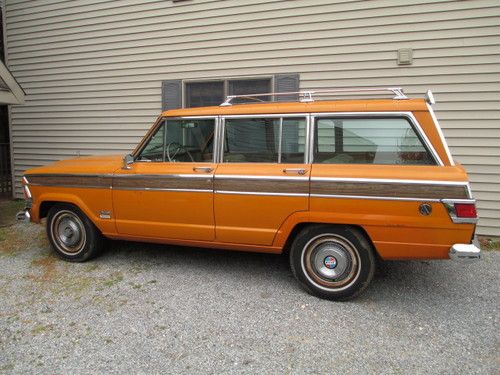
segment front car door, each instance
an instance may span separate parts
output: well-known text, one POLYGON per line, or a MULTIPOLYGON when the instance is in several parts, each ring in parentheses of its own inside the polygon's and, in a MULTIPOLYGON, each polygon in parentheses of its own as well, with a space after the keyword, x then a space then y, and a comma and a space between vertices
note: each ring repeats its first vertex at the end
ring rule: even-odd
POLYGON ((213 206, 214 140, 217 119, 212 117, 163 118, 150 133, 134 156, 134 161, 129 170, 121 170, 113 177, 113 199, 117 230, 121 234, 133 236, 169 239, 181 239, 210 241, 214 239, 215 232, 213 206))
POLYGON ((216 225, 216 242, 271 246, 280 227, 289 216, 296 212, 308 210, 309 181, 310 169, 305 163, 305 144, 307 124, 307 115, 295 114, 293 115, 278 115, 228 116, 223 118, 221 131, 223 142, 220 152, 220 162, 215 175, 214 190, 216 225))

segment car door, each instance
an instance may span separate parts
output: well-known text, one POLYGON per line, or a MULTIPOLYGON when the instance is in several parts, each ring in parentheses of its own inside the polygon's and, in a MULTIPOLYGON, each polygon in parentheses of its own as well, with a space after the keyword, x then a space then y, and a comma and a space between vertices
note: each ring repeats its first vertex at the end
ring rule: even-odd
POLYGON ((308 210, 309 181, 310 169, 305 163, 305 136, 307 125, 307 115, 290 115, 262 116, 236 116, 223 118, 221 131, 223 142, 220 152, 221 163, 217 167, 214 184, 214 202, 216 222, 216 241, 231 243, 258 245, 271 245, 277 232, 287 217, 296 212, 308 210))
POLYGON ((113 199, 117 230, 120 234, 143 237, 198 240, 210 241, 215 238, 213 204, 214 149, 213 151, 216 118, 166 118, 153 130, 134 157, 134 161, 128 170, 121 170, 113 177, 113 199))

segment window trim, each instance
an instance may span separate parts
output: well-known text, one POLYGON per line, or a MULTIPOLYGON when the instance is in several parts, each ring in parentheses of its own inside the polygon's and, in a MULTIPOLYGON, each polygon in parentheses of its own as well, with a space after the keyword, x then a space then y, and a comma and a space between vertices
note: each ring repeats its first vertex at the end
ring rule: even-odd
POLYGON ((417 119, 415 117, 412 112, 327 112, 323 113, 310 113, 310 136, 308 140, 309 146, 309 163, 314 164, 314 138, 315 124, 317 118, 329 117, 358 118, 385 118, 389 117, 404 118, 408 121, 426 149, 435 162, 435 166, 445 166, 429 139, 426 135, 417 119))
MULTIPOLYGON (((308 156, 309 151, 308 147, 309 143, 310 114, 308 113, 288 113, 286 114, 262 114, 240 115, 224 115, 220 116, 220 124, 219 139, 218 144, 220 148, 218 151, 218 157, 216 162, 222 164, 282 164, 281 162, 275 163, 259 163, 255 162, 229 163, 224 163, 224 148, 225 120, 228 119, 253 118, 290 118, 299 117, 304 118, 306 122, 305 127, 305 140, 303 156, 303 164, 308 164, 308 156)), ((279 144, 281 145, 281 138, 279 144)), ((279 156, 279 160, 282 158, 279 156)))
MULTIPOLYGON (((150 130, 132 153, 134 159, 134 163, 153 163, 149 161, 143 161, 136 159, 141 153, 151 139, 156 133, 157 129, 162 125, 164 121, 177 120, 186 120, 193 119, 191 120, 202 119, 214 119, 214 140, 213 157, 211 162, 192 162, 190 161, 185 163, 217 163, 218 146, 219 140, 217 134, 218 134, 217 129, 219 128, 220 116, 216 115, 210 115, 206 116, 178 116, 174 117, 162 116, 159 117, 154 125, 150 130)), ((171 162, 165 161, 160 162, 163 163, 169 163, 171 162)), ((160 163, 159 161, 154 163, 160 163)))

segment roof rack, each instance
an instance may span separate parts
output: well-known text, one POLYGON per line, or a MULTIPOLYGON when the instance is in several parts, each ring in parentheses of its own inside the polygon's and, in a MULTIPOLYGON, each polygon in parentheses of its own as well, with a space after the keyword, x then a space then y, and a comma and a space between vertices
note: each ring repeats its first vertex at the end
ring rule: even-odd
POLYGON ((249 99, 261 102, 265 101, 258 98, 260 97, 295 95, 299 96, 299 102, 311 102, 315 101, 313 95, 317 94, 338 93, 354 93, 377 92, 392 92, 395 96, 392 98, 396 100, 407 99, 409 98, 403 93, 403 89, 400 87, 370 87, 366 88, 344 88, 336 89, 314 90, 291 92, 267 93, 239 95, 230 95, 226 96, 226 100, 219 106, 228 106, 232 105, 231 101, 234 99, 249 99))

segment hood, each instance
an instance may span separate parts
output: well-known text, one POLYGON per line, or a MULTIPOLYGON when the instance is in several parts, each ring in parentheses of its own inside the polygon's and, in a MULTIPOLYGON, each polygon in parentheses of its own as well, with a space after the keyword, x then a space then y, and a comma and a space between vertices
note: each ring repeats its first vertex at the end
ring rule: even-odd
POLYGON ((45 166, 33 168, 25 171, 25 175, 34 174, 110 174, 122 167, 123 161, 123 155, 100 155, 102 156, 78 157, 80 158, 61 160, 45 166))

